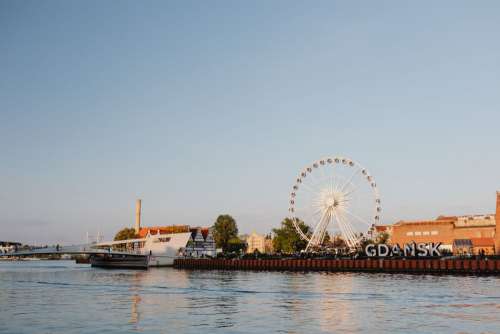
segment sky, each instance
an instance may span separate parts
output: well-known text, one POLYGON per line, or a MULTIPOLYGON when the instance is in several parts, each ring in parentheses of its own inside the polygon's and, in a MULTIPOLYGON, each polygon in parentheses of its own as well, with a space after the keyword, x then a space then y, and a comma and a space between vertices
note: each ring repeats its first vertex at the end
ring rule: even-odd
POLYGON ((383 205, 382 223, 393 223, 402 219, 424 219, 438 216, 495 212, 495 191, 500 189, 500 5, 498 1, 60 1, 24 1, 0 0, 0 239, 36 244, 84 242, 87 232, 94 236, 98 231, 109 240, 119 228, 133 226, 136 197, 143 199, 143 225, 211 225, 219 214, 232 214, 241 232, 267 233, 288 215, 289 192, 299 171, 323 156, 347 156, 365 165, 376 179, 383 205))

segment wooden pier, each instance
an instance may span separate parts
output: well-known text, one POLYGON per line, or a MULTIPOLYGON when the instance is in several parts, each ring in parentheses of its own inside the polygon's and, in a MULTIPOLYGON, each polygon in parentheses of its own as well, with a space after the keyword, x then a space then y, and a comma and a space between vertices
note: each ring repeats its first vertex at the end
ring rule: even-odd
POLYGON ((182 269, 227 270, 277 271, 316 271, 339 272, 372 272, 395 273, 436 274, 462 274, 485 275, 500 275, 500 259, 494 259, 374 259, 262 259, 185 259, 176 259, 174 262, 174 267, 182 269))

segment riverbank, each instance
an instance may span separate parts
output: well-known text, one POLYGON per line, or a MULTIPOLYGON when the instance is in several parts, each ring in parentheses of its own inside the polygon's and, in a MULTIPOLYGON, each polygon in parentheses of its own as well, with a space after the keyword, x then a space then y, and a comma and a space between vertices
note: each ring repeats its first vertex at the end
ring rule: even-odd
POLYGON ((447 260, 433 259, 361 259, 357 260, 349 259, 176 259, 173 266, 180 269, 231 270, 276 271, 319 271, 342 272, 373 272, 396 273, 410 273, 425 274, 429 273, 448 274, 500 275, 500 260, 496 259, 451 259, 447 260))

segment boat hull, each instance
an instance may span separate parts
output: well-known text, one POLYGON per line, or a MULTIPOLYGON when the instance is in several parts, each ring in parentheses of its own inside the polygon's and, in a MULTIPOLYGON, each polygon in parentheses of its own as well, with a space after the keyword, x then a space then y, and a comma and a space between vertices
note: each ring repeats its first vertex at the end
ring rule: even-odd
POLYGON ((106 268, 113 269, 148 269, 149 257, 145 255, 125 254, 95 254, 90 256, 90 263, 92 267, 106 268))
POLYGON ((148 266, 151 267, 164 267, 173 266, 174 262, 174 257, 166 255, 152 255, 149 257, 148 266))

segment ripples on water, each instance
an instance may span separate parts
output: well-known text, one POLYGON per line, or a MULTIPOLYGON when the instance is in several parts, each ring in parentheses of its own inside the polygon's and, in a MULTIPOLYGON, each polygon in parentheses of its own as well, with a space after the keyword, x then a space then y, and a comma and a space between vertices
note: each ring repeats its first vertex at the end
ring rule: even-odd
POLYGON ((215 332, 238 333, 268 333, 272 332, 293 333, 405 333, 500 333, 500 277, 413 275, 391 274, 259 272, 231 271, 193 271, 162 268, 144 271, 96 269, 66 261, 33 261, 29 262, 0 262, 0 333, 117 333, 130 332, 153 333, 211 333, 215 332))

